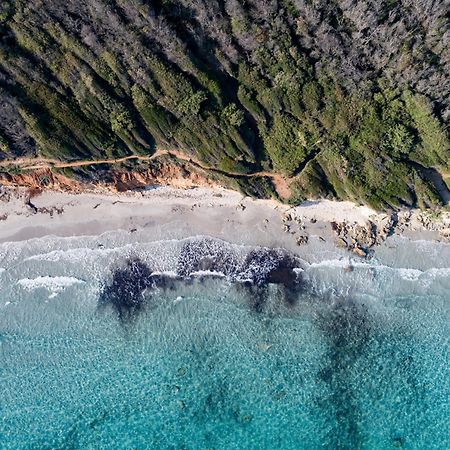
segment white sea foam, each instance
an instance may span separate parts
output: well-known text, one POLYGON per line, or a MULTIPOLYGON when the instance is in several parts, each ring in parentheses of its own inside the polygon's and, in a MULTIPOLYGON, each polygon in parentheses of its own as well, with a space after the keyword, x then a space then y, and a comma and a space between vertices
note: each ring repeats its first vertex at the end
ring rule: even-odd
POLYGON ((450 276, 450 267, 446 267, 448 268, 432 268, 425 272, 435 277, 443 277, 450 276))
POLYGON ((197 277, 213 277, 211 276, 218 277, 222 277, 222 278, 226 276, 223 272, 217 271, 203 270, 199 270, 190 273, 190 276, 197 277))
POLYGON ((50 293, 48 298, 53 298, 55 297, 69 287, 78 284, 83 284, 84 281, 74 277, 60 276, 53 277, 51 276, 40 276, 33 279, 27 278, 21 279, 17 281, 20 286, 28 291, 32 291, 41 288, 47 289, 50 293))
POLYGON ((177 278, 178 276, 176 272, 174 271, 154 271, 150 274, 153 276, 163 276, 173 278, 177 278))
POLYGON ((63 250, 55 250, 45 253, 33 255, 25 259, 24 261, 38 261, 57 262, 66 260, 70 260, 71 262, 78 261, 83 261, 87 258, 102 255, 106 256, 113 253, 120 253, 132 248, 131 243, 123 247, 113 248, 93 248, 85 247, 63 250))
POLYGON ((363 267, 367 268, 376 267, 380 267, 368 263, 358 262, 353 260, 349 258, 341 258, 337 259, 333 259, 320 261, 321 262, 311 263, 308 268, 326 267, 331 268, 345 268, 350 266, 355 267, 363 267))
POLYGON ((311 263, 309 266, 310 269, 319 268, 344 268, 351 267, 355 268, 372 269, 379 271, 391 271, 395 273, 404 280, 411 281, 422 281, 425 279, 450 276, 450 267, 446 268, 433 268, 423 271, 418 269, 403 267, 391 267, 386 265, 367 262, 354 261, 349 258, 342 258, 338 259, 325 260, 315 263, 311 263))
POLYGON ((399 268, 397 269, 391 269, 393 270, 397 270, 397 271, 401 278, 412 281, 417 280, 422 276, 424 272, 420 270, 416 269, 408 268, 399 268))

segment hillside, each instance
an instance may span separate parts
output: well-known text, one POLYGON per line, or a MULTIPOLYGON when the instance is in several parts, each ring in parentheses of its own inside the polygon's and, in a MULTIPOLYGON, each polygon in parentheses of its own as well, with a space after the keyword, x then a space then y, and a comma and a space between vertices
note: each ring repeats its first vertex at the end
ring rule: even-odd
MULTIPOLYGON (((446 203, 448 192, 442 179, 450 172, 450 20, 447 0, 155 0, 14 0, 0 2, 0 163, 4 172, 30 170, 10 164, 14 160, 47 159, 70 163, 78 161, 106 161, 137 155, 146 158, 158 152, 175 152, 219 173, 222 181, 258 197, 278 196, 270 173, 290 182, 291 202, 320 197, 355 200, 379 209, 413 206, 425 207, 446 203)), ((64 172, 78 179, 93 179, 104 176, 105 168, 74 164, 64 172)))

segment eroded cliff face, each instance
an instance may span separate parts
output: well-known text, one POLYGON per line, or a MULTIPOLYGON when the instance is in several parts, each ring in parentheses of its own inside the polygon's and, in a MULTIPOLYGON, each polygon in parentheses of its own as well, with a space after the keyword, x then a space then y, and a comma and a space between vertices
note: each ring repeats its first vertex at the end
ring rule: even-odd
POLYGON ((169 186, 177 188, 208 187, 216 187, 220 185, 207 177, 206 174, 202 175, 196 172, 189 171, 184 167, 169 165, 164 165, 156 169, 150 169, 143 171, 114 171, 110 172, 111 182, 106 185, 111 184, 120 192, 137 189, 145 188, 156 185, 169 186))
POLYGON ((218 187, 218 183, 211 180, 205 175, 189 170, 185 167, 168 164, 162 164, 155 168, 149 168, 145 170, 138 170, 134 171, 121 169, 104 171, 91 176, 91 178, 69 177, 56 172, 50 168, 45 168, 33 170, 23 173, 14 174, 0 171, 0 185, 20 187, 25 187, 31 190, 40 190, 47 189, 77 193, 88 191, 108 191, 121 192, 148 188, 152 186, 169 186, 177 188, 210 187, 218 187))
POLYGON ((38 169, 23 173, 15 174, 4 172, 0 172, 0 184, 3 185, 16 187, 26 187, 33 190, 41 190, 46 188, 59 191, 80 192, 89 187, 83 185, 74 179, 69 178, 59 174, 54 173, 48 168, 44 169, 38 169))

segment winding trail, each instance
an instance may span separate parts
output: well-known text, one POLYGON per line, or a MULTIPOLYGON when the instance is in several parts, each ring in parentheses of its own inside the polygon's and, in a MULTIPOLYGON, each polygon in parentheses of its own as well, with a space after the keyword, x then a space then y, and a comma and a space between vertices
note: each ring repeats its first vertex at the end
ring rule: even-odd
POLYGON ((12 160, 6 160, 0 161, 0 168, 5 167, 17 167, 23 170, 31 170, 61 168, 70 168, 106 164, 115 164, 131 160, 146 161, 150 161, 165 155, 170 155, 176 158, 187 162, 199 168, 204 170, 218 173, 228 177, 239 178, 267 177, 271 179, 277 192, 281 198, 287 199, 291 196, 291 192, 289 178, 277 173, 262 171, 250 173, 229 172, 213 167, 207 166, 195 159, 177 150, 158 150, 150 156, 132 155, 114 159, 90 160, 83 160, 68 162, 62 162, 56 159, 40 158, 19 158, 12 160))

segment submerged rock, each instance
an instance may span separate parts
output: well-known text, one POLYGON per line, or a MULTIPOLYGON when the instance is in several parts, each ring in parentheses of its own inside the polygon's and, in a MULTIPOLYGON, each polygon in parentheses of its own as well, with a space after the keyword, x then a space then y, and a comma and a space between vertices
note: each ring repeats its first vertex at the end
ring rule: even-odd
POLYGON ((206 238, 201 240, 189 241, 184 244, 181 250, 177 265, 177 275, 184 277, 188 277, 197 272, 213 272, 220 273, 226 276, 232 275, 235 271, 237 264, 235 256, 222 242, 212 239, 206 238))
POLYGON ((265 342, 261 342, 257 344, 257 348, 262 352, 267 352, 273 345, 269 343, 265 342))

